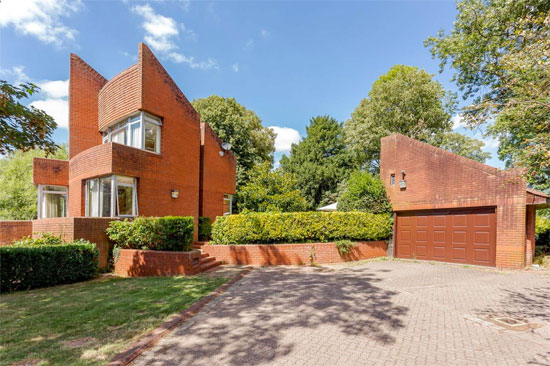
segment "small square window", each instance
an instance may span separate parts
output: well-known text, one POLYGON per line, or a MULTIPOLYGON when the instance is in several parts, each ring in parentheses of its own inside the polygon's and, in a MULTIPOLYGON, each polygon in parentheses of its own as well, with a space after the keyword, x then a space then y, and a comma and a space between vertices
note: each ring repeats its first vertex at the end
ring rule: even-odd
POLYGON ((395 174, 391 174, 390 179, 390 184, 391 186, 395 185, 395 174))

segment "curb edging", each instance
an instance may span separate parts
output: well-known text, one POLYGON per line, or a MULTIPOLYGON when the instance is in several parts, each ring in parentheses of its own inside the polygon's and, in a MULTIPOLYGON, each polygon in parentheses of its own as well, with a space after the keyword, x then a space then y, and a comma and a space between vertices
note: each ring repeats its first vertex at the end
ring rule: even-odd
POLYGON ((128 349, 115 355, 106 366, 126 366, 146 350, 153 346, 159 340, 177 326, 191 318, 197 314, 210 302, 219 296, 236 283, 247 274, 252 271, 252 268, 245 268, 242 272, 234 276, 228 282, 214 290, 211 294, 204 297, 181 312, 175 315, 166 321, 160 326, 154 329, 140 338, 128 349))

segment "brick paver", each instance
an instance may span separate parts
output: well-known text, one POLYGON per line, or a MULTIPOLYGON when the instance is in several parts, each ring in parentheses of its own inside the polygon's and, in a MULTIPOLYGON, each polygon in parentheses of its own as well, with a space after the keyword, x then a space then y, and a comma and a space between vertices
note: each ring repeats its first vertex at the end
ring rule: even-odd
POLYGON ((257 269, 206 307, 201 313, 175 330, 134 361, 133 365, 411 365, 550 365, 550 275, 530 272, 504 272, 452 265, 402 261, 374 261, 356 265, 342 265, 319 268, 303 267, 274 267, 257 269), (492 317, 509 316, 529 323, 518 330, 512 330, 496 325, 492 317))

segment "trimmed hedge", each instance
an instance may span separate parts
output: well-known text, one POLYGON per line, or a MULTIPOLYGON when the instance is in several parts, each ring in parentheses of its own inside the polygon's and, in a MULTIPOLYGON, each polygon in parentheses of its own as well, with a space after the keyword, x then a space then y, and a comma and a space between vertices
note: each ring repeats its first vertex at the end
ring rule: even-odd
POLYGON ((97 275, 99 260, 99 251, 95 245, 84 241, 73 243, 50 245, 12 245, 0 247, 0 292, 5 292, 19 290, 24 290, 70 283, 87 280, 97 275))
POLYGON ((189 251, 193 242, 194 230, 194 217, 166 216, 164 217, 138 217, 132 220, 126 219, 123 221, 111 221, 106 231, 109 238, 119 247, 123 249, 133 249, 167 251, 189 251))
POLYGON ((201 241, 207 241, 211 240, 212 230, 212 222, 210 218, 208 217, 199 217, 198 230, 198 240, 201 241))
POLYGON ((392 233, 392 218, 386 214, 377 214, 358 212, 300 212, 298 213, 247 213, 218 217, 212 227, 212 244, 259 244, 282 243, 323 242, 341 240, 349 240, 362 241, 387 239, 392 233))

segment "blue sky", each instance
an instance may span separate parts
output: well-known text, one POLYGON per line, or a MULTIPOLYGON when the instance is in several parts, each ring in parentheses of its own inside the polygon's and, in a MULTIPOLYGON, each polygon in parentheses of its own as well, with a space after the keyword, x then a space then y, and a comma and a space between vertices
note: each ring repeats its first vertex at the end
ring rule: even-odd
MULTIPOLYGON (((363 98, 367 96, 373 82, 395 64, 414 65, 427 70, 448 89, 456 91, 456 86, 450 82, 452 72, 439 73, 438 62, 423 45, 423 40, 441 29, 450 30, 456 14, 455 2, 451 1, 366 1, 362 2, 312 1, 285 2, 281 1, 133 1, 3 0, 0 4, 0 78, 13 82, 32 81, 42 86, 43 92, 28 102, 52 114, 60 126, 54 135, 57 142, 67 142, 67 81, 69 74, 69 53, 76 53, 108 79, 136 61, 138 42, 146 41, 189 100, 214 94, 234 98, 260 116, 265 126, 275 126, 278 134, 276 158, 280 156, 304 135, 309 119, 315 115, 328 114, 344 122, 363 98)), ((494 155, 488 164, 499 167, 504 166, 496 157, 497 143, 486 138, 486 149, 494 155)), ((457 131, 482 139, 481 134, 466 130, 457 123, 457 131)))

